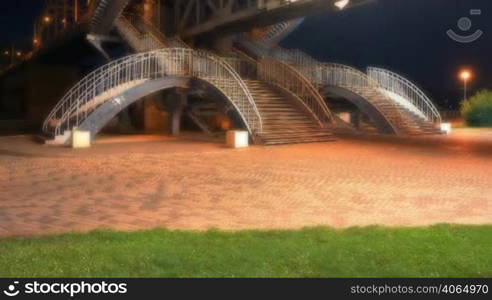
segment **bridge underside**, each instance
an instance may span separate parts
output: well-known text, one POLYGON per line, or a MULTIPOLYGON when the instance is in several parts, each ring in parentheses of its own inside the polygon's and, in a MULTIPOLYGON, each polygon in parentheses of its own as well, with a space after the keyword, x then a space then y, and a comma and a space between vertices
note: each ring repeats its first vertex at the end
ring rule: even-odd
MULTIPOLYGON (((221 35, 231 34, 249 31, 253 28, 262 27, 273 25, 281 22, 313 15, 322 14, 340 11, 340 8, 335 5, 339 0, 301 0, 290 3, 270 8, 262 8, 254 7, 246 8, 224 15, 212 15, 206 20, 192 25, 184 26, 178 29, 179 35, 184 38, 192 38, 202 35, 207 36, 208 34, 221 35)), ((373 0, 351 0, 346 8, 353 7, 373 0)), ((182 22, 187 20, 181 20, 182 22)))
MULTIPOLYGON (((335 4, 341 0, 311 0, 283 1, 271 0, 267 1, 253 0, 245 1, 239 0, 217 1, 176 0, 174 1, 164 1, 163 10, 167 10, 167 15, 173 15, 174 32, 182 38, 191 39, 199 36, 216 35, 224 35, 249 31, 253 28, 268 26, 281 22, 313 15, 338 11, 341 9, 335 4)), ((91 24, 91 36, 107 36, 111 30, 116 20, 126 7, 130 4, 132 0, 98 0, 91 24)), ((353 7, 375 0, 350 0, 345 8, 353 7)))

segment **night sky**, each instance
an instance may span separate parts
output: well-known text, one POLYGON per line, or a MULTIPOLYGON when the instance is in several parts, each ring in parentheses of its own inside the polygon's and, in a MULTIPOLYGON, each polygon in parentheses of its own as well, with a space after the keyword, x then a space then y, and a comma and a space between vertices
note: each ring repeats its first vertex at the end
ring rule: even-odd
POLYGON ((35 18, 43 6, 44 0, 0 0, 0 24, 2 24, 2 31, 0 35, 0 45, 4 45, 13 42, 25 44, 32 40, 33 24, 35 18))
POLYGON ((456 75, 462 67, 469 67, 475 72, 475 78, 471 83, 472 90, 492 87, 492 1, 488 0, 379 0, 377 3, 335 14, 310 18, 284 42, 284 46, 302 49, 320 60, 344 63, 364 69, 368 66, 384 67, 406 76, 428 92, 429 96, 442 106, 457 105, 462 98, 463 86, 456 75), (452 28, 457 34, 468 35, 478 29, 485 33, 479 40, 469 44, 460 44, 450 39, 445 32, 452 28), (456 22, 462 17, 469 17, 472 21, 472 27, 466 32, 460 31, 456 22), (470 9, 482 9, 482 16, 470 16, 470 9))
MULTIPOLYGON (((379 0, 378 2, 340 13, 310 18, 283 43, 284 46, 302 49, 320 60, 344 63, 361 68, 371 65, 387 68, 410 78, 429 93, 431 97, 442 106, 456 106, 462 96, 462 86, 457 78, 457 72, 465 66, 474 70, 475 76, 470 89, 492 88, 492 22, 490 22, 492 13, 492 1, 488 0, 379 0), (484 30, 484 34, 478 41, 468 44, 460 44, 450 39, 446 34, 447 29, 454 29, 456 33, 467 35, 478 29, 484 30), (457 25, 459 17, 470 17, 473 26, 467 32, 461 31, 457 25), (482 16, 470 16, 470 9, 482 9, 482 16)), ((43 0, 22 0, 8 1, 2 0, 0 4, 2 31, 0 38, 0 46, 5 47, 14 42, 20 45, 28 43, 31 39, 32 21, 42 5, 43 0)))

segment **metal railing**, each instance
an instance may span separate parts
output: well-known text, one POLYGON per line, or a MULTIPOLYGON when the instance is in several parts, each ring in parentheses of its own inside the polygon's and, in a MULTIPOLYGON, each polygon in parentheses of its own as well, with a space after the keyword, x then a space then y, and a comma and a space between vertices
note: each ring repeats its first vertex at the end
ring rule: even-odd
POLYGON ((392 127, 397 131, 404 127, 404 123, 402 114, 396 103, 391 99, 380 91, 381 87, 377 81, 373 79, 363 72, 352 67, 341 64, 331 63, 320 63, 313 69, 311 69, 307 75, 314 82, 320 85, 327 85, 331 86, 342 87, 357 94, 366 93, 376 93, 377 96, 369 96, 363 97, 387 119, 392 127))
POLYGON ((290 5, 295 4, 299 2, 306 2, 306 0, 298 1, 300 0, 257 0, 257 7, 260 9, 268 9, 266 10, 274 9, 290 5))
POLYGON ((256 80, 258 79, 258 64, 255 60, 237 57, 232 56, 230 57, 222 57, 225 61, 234 68, 234 69, 243 79, 256 80))
POLYGON ((358 94, 363 90, 371 90, 378 93, 377 99, 368 97, 366 100, 370 102, 389 122, 396 131, 403 125, 403 117, 400 110, 394 102, 381 92, 378 91, 381 87, 377 81, 373 79, 363 72, 349 66, 333 63, 321 63, 302 51, 295 49, 287 49, 277 46, 273 48, 269 49, 263 44, 243 39, 239 41, 243 46, 253 51, 260 56, 267 56, 292 66, 296 71, 300 73, 310 82, 318 86, 324 86, 328 85, 342 87, 358 94), (390 115, 387 111, 391 111, 390 115), (382 104, 385 105, 384 109, 382 104))
POLYGON ((190 48, 190 46, 186 43, 179 37, 177 36, 173 37, 169 37, 164 34, 152 20, 144 20, 146 19, 140 17, 139 19, 142 23, 142 24, 145 28, 146 32, 150 33, 152 37, 157 39, 161 41, 165 41, 165 44, 169 47, 190 48))
POLYGON ((264 45, 243 39, 239 42, 247 48, 260 56, 267 56, 292 66, 296 71, 300 73, 311 83, 317 86, 324 86, 328 85, 342 87, 355 93, 360 94, 362 90, 378 92, 378 97, 366 97, 369 102, 385 117, 396 131, 404 125, 403 117, 400 110, 396 104, 379 90, 381 88, 378 82, 363 72, 352 67, 340 64, 319 62, 302 51, 295 49, 285 49, 278 46, 270 49, 264 45))
POLYGON ((258 65, 258 78, 268 83, 280 86, 300 98, 304 104, 313 114, 318 120, 322 126, 326 125, 328 123, 332 123, 334 119, 332 114, 325 102, 323 97, 319 92, 317 88, 313 86, 310 80, 309 80, 299 72, 292 66, 276 59, 266 57, 259 60, 258 65))
POLYGON ((264 57, 256 61, 243 54, 244 58, 232 57, 225 58, 230 65, 234 67, 236 71, 242 78, 256 80, 260 80, 271 85, 274 85, 288 92, 301 101, 306 108, 319 123, 323 127, 328 123, 333 123, 334 117, 324 100, 324 99, 315 86, 296 69, 289 65, 275 59, 264 57))
POLYGON ((279 43, 283 39, 295 30, 304 20, 304 18, 300 18, 298 19, 285 21, 269 26, 259 41, 266 44, 271 45, 275 45, 279 43))
POLYGON ((190 48, 187 44, 178 37, 171 38, 162 33, 152 22, 144 19, 140 16, 132 14, 126 14, 120 16, 117 20, 116 24, 118 31, 122 34, 124 38, 129 38, 128 42, 139 43, 139 45, 131 45, 137 52, 141 52, 155 50, 162 48, 190 48))
POLYGON ((350 89, 353 88, 372 88, 376 89, 380 88, 379 83, 368 76, 368 75, 361 71, 355 68, 346 65, 334 63, 319 63, 316 70, 313 70, 313 77, 311 77, 314 81, 321 84, 328 85, 343 87, 350 89))
POLYGON ((373 79, 378 82, 381 87, 386 90, 396 94, 408 101, 422 113, 426 117, 429 122, 437 123, 441 123, 442 119, 439 111, 425 93, 413 83, 407 79, 391 71, 379 68, 371 67, 367 69, 367 74, 373 79))
POLYGON ((197 78, 209 82, 222 92, 236 108, 251 134, 262 133, 262 120, 255 103, 246 85, 234 68, 221 59, 206 52, 180 48, 168 48, 154 51, 131 55, 111 62, 92 72, 71 88, 51 112, 43 124, 43 131, 48 134, 60 135, 66 130, 70 130, 80 125, 90 114, 106 101, 119 94, 127 88, 144 81, 166 77, 180 77, 197 78))

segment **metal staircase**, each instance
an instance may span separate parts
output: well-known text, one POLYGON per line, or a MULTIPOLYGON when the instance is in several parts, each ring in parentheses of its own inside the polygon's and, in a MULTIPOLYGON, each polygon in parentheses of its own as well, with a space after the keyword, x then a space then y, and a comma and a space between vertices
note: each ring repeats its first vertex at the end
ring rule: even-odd
POLYGON ((322 96, 314 86, 300 73, 289 65, 273 59, 265 58, 254 60, 250 58, 225 57, 229 64, 235 68, 242 78, 247 78, 246 82, 262 117, 263 123, 263 130, 259 137, 266 144, 277 144, 330 141, 335 139, 331 131, 334 119, 322 96))
POLYGON ((43 129, 45 133, 54 137, 61 137, 70 138, 64 133, 75 128, 90 130, 93 136, 113 117, 123 109, 144 95, 166 87, 171 88, 179 79, 192 78, 197 78, 209 83, 221 91, 235 108, 250 133, 253 137, 262 132, 262 120, 255 103, 246 84, 230 65, 223 60, 206 52, 180 48, 170 48, 131 55, 114 61, 96 70, 84 78, 65 95, 52 111, 44 122, 43 129))
POLYGON ((379 123, 381 133, 404 134, 409 135, 436 134, 441 132, 434 123, 440 122, 439 114, 429 99, 414 84, 393 73, 383 72, 378 69, 370 69, 369 75, 351 67, 339 64, 327 63, 321 63, 299 50, 288 50, 277 46, 270 48, 260 43, 251 41, 242 37, 238 42, 240 49, 258 57, 268 56, 293 66, 322 91, 326 91, 328 87, 342 88, 353 93, 371 105, 370 110, 379 123), (391 94, 399 95, 402 101, 395 101, 391 94))
POLYGON ((414 123, 418 124, 420 129, 425 133, 432 134, 441 134, 440 126, 442 119, 438 109, 422 90, 409 80, 391 71, 379 68, 369 67, 367 70, 367 74, 377 82, 388 96, 393 99, 403 112, 406 117, 414 120, 414 123))
POLYGON ((364 73, 354 68, 339 64, 320 63, 309 69, 301 70, 314 82, 321 88, 328 86, 342 88, 360 96, 370 104, 387 122, 393 132, 382 132, 384 133, 405 134, 408 129, 400 111, 391 99, 380 92, 378 84, 364 73))
POLYGON ((304 18, 297 19, 280 22, 274 25, 267 27, 266 31, 259 41, 259 42, 263 43, 267 45, 275 46, 286 37, 293 32, 296 28, 300 26, 304 20, 304 18))
POLYGON ((94 0, 94 11, 91 22, 91 34, 98 35, 108 35, 112 28, 114 22, 120 15, 126 7, 131 0, 94 0))
POLYGON ((136 53, 149 51, 166 48, 189 48, 186 44, 177 38, 169 38, 164 35, 150 23, 146 23, 139 18, 121 15, 115 22, 116 29, 120 35, 136 53))
MULTIPOLYGON (((264 143, 269 144, 332 140, 333 136, 326 127, 332 117, 322 98, 307 80, 289 66, 279 62, 264 60, 260 62, 249 61, 232 57, 223 57, 222 59, 234 68, 244 78, 254 79, 255 85, 247 85, 253 98, 256 103, 266 104, 265 100, 275 101, 275 108, 279 109, 283 104, 284 110, 297 110, 297 119, 293 120, 292 127, 285 121, 283 131, 279 123, 273 124, 266 133, 258 132, 258 136, 264 143), (309 109, 301 110, 292 105, 287 98, 295 98, 309 109), (306 131, 305 127, 297 126, 300 116, 312 131, 306 131), (282 94, 273 86, 278 86, 288 91, 287 94, 282 94), (263 83, 263 93, 259 93, 257 88, 259 83, 263 83), (313 137, 306 137, 309 132, 313 133, 313 137), (308 115, 315 114, 314 120, 308 115), (265 99, 264 93, 269 95, 265 99), (269 84, 270 89, 266 89, 269 84)), ((135 51, 147 51, 155 47, 163 48, 177 43, 184 44, 181 40, 166 38, 159 30, 151 25, 138 20, 122 16, 116 23, 119 32, 125 38, 135 51), (139 32, 139 27, 144 29, 139 32)), ((269 106, 264 104, 260 113, 262 120, 265 113, 269 119, 276 112, 283 111, 268 110, 269 106)), ((292 116, 283 114, 280 117, 287 121, 292 116)))
POLYGON ((266 144, 278 144, 332 140, 333 136, 328 129, 332 116, 322 97, 311 83, 292 67, 281 62, 266 59, 255 62, 217 56, 207 52, 173 47, 185 44, 179 40, 167 38, 156 29, 138 19, 122 15, 116 19, 116 28, 121 36, 137 54, 114 61, 89 74, 67 93, 49 115, 43 126, 44 132, 65 141, 69 138, 69 134, 64 134, 75 128, 90 130, 93 136, 103 127, 106 121, 137 99, 132 98, 134 94, 143 95, 142 90, 149 89, 149 93, 156 91, 154 82, 167 78, 176 80, 180 78, 198 78, 211 84, 226 96, 240 116, 255 141, 257 137, 266 144), (244 74, 245 66, 253 73, 244 74), (263 118, 267 119, 267 128, 263 124, 263 118), (245 82, 240 75, 251 80, 245 82), (261 112, 257 107, 261 104, 261 112))
MULTIPOLYGON (((326 127, 331 120, 331 115, 322 98, 310 83, 289 66, 279 62, 265 60, 260 62, 247 61, 233 57, 221 57, 225 62, 233 67, 244 78, 254 79, 255 84, 248 84, 247 89, 255 88, 250 92, 255 102, 265 104, 266 100, 274 101, 275 107, 279 109, 283 105, 285 111, 296 109, 286 98, 294 98, 310 108, 304 111, 297 108, 297 119, 291 119, 292 125, 287 124, 291 115, 284 114, 278 116, 284 120, 283 129, 278 122, 274 124, 269 123, 271 126, 266 133, 262 132, 256 132, 264 144, 277 144, 284 143, 324 141, 332 140, 333 136, 326 127), (288 90, 287 95, 280 93, 274 88, 274 84, 288 90), (305 126, 297 126, 301 117, 310 131, 306 130, 305 126), (261 82, 265 93, 259 93, 257 88, 261 82), (308 115, 315 114, 314 120, 308 115), (309 132, 313 133, 312 137, 307 136, 309 132), (271 89, 266 89, 269 83, 271 89)), ((150 24, 144 23, 137 19, 122 16, 116 21, 116 26, 120 34, 131 46, 135 51, 140 52, 148 51, 157 48, 164 48, 176 45, 181 45, 185 43, 177 39, 170 39, 166 37, 156 28, 150 24)), ((264 104, 260 113, 262 120, 265 114, 271 119, 273 114, 282 110, 277 111, 264 104)), ((195 114, 190 118, 201 127, 195 114)))
POLYGON ((320 127, 316 122, 294 104, 287 101, 285 95, 275 87, 259 80, 247 80, 246 82, 262 117, 263 123, 263 130, 259 135, 262 142, 267 145, 295 143, 318 142, 330 141, 334 140, 333 135, 329 129, 320 127))

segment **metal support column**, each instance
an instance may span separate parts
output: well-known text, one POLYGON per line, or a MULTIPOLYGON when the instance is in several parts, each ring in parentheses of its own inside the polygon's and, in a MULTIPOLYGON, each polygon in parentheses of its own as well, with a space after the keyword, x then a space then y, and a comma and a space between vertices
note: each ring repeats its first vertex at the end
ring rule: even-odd
POLYGON ((176 136, 180 134, 181 127, 181 123, 184 110, 187 104, 187 94, 186 90, 180 89, 176 89, 176 91, 170 96, 174 98, 173 108, 172 106, 171 110, 170 127, 171 135, 176 136))

